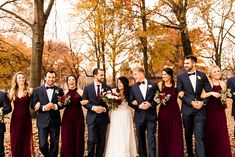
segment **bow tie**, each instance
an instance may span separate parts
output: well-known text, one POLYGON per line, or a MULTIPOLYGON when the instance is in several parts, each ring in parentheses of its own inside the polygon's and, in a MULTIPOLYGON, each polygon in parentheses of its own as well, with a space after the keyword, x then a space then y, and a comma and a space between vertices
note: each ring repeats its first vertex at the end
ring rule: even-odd
POLYGON ((188 77, 189 76, 197 74, 194 72, 192 73, 188 73, 188 77))
POLYGON ((46 89, 54 89, 54 86, 46 86, 46 89))
POLYGON ((137 82, 138 85, 145 84, 145 82, 143 81, 141 82, 137 82))

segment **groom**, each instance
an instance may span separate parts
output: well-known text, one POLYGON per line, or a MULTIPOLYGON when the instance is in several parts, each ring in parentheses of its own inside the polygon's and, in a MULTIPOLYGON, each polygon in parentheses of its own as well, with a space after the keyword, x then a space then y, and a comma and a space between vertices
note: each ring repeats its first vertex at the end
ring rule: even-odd
POLYGON ((94 82, 85 87, 83 95, 82 100, 88 100, 89 102, 88 104, 84 105, 83 106, 88 110, 87 115, 86 121, 88 130, 88 157, 92 157, 96 156, 97 157, 103 157, 104 150, 105 146, 106 136, 106 132, 109 121, 108 110, 107 105, 102 101, 101 96, 101 91, 106 91, 112 89, 110 87, 104 84, 104 72, 101 68, 97 68, 93 70, 94 82))
POLYGON ((130 106, 135 109, 134 120, 136 127, 136 132, 138 140, 138 149, 139 157, 156 157, 156 136, 155 138, 156 131, 157 115, 156 111, 156 107, 157 103, 154 100, 155 93, 159 90, 156 84, 146 79, 144 75, 144 69, 141 67, 137 67, 132 69, 134 79, 135 79, 136 83, 132 86, 130 94, 129 103, 130 106), (147 130, 148 152, 148 156, 147 153, 145 134, 147 130))
POLYGON ((58 149, 60 130, 61 119, 59 110, 63 108, 58 105, 58 98, 59 96, 63 96, 64 94, 62 89, 54 85, 54 84, 56 80, 56 73, 53 71, 47 71, 45 77, 45 84, 34 89, 32 97, 32 101, 31 106, 36 112, 37 110, 37 118, 36 116, 39 138, 39 144, 40 150, 44 156, 45 157, 57 157, 58 155, 58 149), (48 138, 48 133, 50 136, 50 145, 49 147, 48 138))
POLYGON ((193 131, 195 136, 196 150, 196 156, 199 157, 205 157, 204 141, 204 127, 206 116, 206 109, 204 105, 206 103, 200 97, 203 89, 207 92, 211 92, 211 87, 207 77, 204 73, 197 70, 196 69, 197 58, 194 56, 190 55, 185 57, 184 64, 185 71, 178 76, 177 79, 177 89, 179 93, 179 97, 182 101, 182 112, 183 122, 185 130, 185 137, 188 155, 189 157, 193 157, 192 143, 192 139, 193 131))

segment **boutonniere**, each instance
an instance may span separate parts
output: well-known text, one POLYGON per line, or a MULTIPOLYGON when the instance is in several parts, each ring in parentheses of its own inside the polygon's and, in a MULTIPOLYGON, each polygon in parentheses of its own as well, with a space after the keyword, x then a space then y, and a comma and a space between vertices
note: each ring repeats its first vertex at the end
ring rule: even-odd
POLYGON ((56 94, 57 94, 58 96, 59 92, 56 88, 55 93, 56 94))
POLYGON ((201 76, 197 76, 198 80, 201 80, 201 76))
POLYGON ((147 85, 148 89, 152 88, 152 85, 148 85, 148 87, 147 85))

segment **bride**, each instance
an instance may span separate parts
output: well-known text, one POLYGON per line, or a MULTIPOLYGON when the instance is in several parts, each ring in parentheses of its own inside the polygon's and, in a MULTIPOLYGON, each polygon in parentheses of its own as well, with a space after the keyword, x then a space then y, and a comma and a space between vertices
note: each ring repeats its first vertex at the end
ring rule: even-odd
POLYGON ((136 146, 133 123, 131 112, 127 102, 129 95, 130 90, 129 83, 128 79, 126 77, 122 76, 117 79, 117 90, 120 94, 120 96, 123 100, 121 104, 122 105, 119 105, 117 109, 112 110, 110 114, 110 129, 109 131, 107 145, 106 150, 105 157, 136 157, 137 155, 136 146))

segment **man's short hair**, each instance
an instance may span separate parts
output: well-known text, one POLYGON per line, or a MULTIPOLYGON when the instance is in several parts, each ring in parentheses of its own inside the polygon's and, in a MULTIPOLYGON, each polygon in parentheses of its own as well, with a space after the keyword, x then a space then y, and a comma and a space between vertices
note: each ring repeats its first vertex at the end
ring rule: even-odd
POLYGON ((195 63, 197 63, 197 57, 193 55, 188 55, 184 58, 186 59, 190 59, 195 63))
POLYGON ((56 77, 56 72, 53 70, 48 70, 50 71, 46 71, 45 76, 45 78, 47 74, 49 73, 53 74, 51 73, 54 73, 56 77))
POLYGON ((132 72, 137 71, 138 72, 145 73, 145 71, 143 67, 140 66, 132 68, 132 72))
POLYGON ((102 71, 104 70, 100 68, 95 68, 93 71, 93 76, 97 75, 99 70, 102 71))

